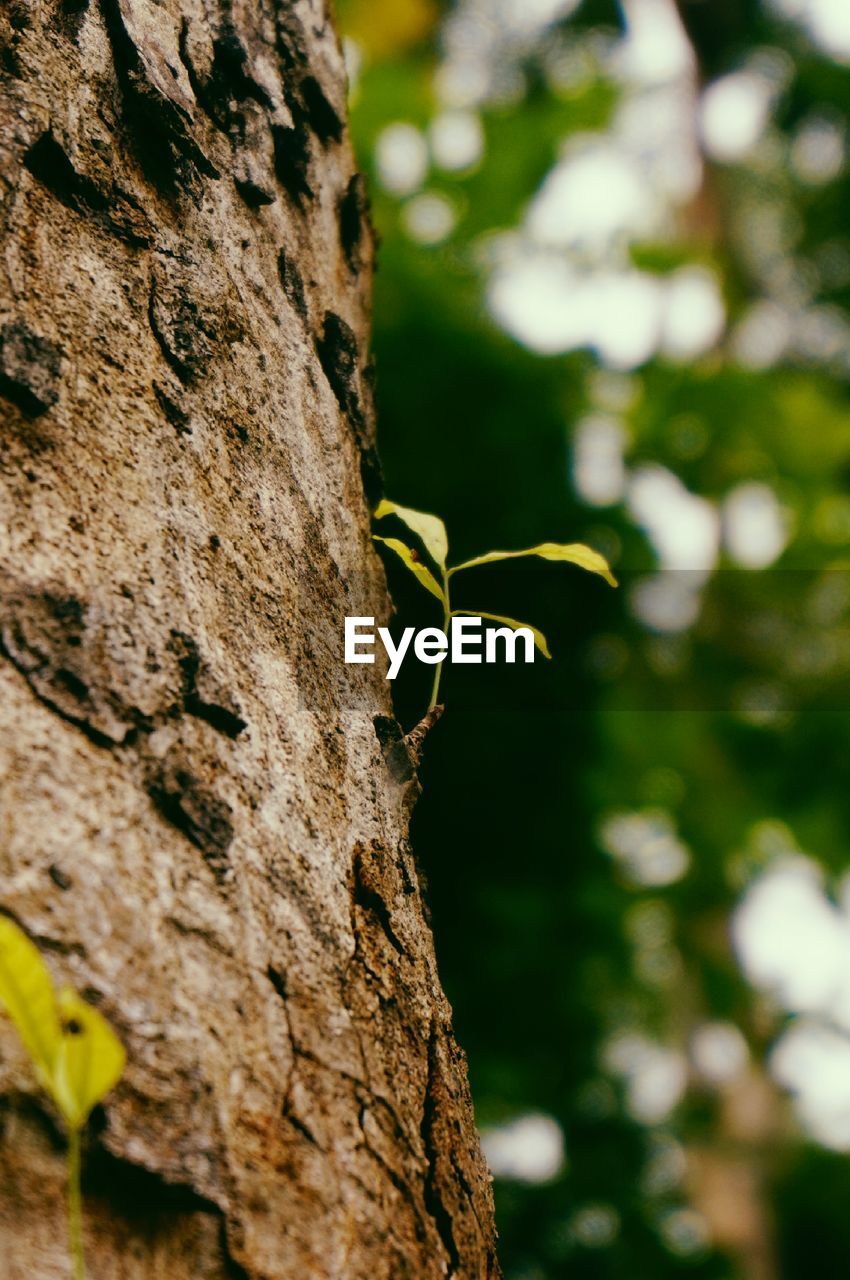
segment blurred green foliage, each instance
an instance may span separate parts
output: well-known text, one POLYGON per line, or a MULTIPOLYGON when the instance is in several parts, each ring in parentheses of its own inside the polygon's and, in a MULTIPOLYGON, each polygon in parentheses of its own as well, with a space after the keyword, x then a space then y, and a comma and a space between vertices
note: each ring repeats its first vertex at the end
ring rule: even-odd
MULTIPOLYGON (((805 851, 834 893, 849 864, 850 500, 850 243, 846 219, 850 179, 844 157, 850 73, 818 28, 751 0, 683 0, 679 7, 694 63, 682 129, 707 143, 700 178, 656 229, 627 235, 613 266, 664 281, 691 267, 712 275, 723 303, 723 330, 696 352, 656 349, 634 362, 612 360, 590 343, 540 355, 509 335, 494 316, 492 287, 505 245, 529 245, 529 209, 571 139, 619 137, 624 101, 656 88, 624 73, 622 51, 644 20, 676 17, 672 0, 566 4, 535 25, 521 3, 469 0, 441 9, 422 0, 343 0, 339 21, 351 37, 353 127, 380 237, 374 325, 379 436, 388 495, 445 518, 455 555, 579 538, 614 558, 622 591, 541 564, 530 575, 509 564, 488 569, 487 593, 515 617, 532 617, 549 638, 556 660, 532 669, 447 671, 448 714, 430 736, 413 839, 427 872, 441 970, 468 1058, 479 1123, 487 1134, 528 1113, 555 1118, 565 1139, 566 1161, 552 1176, 495 1178, 503 1266, 510 1280, 803 1277, 814 1264, 813 1234, 826 1252, 815 1265, 828 1276, 850 1266, 850 1165, 812 1139, 769 1070, 770 1052, 789 1025, 789 1007, 750 986, 732 946, 729 924, 748 887, 780 859, 805 851), (744 71, 769 103, 748 147, 724 159, 723 119, 734 134, 742 109, 705 124, 710 87, 744 71), (621 435, 623 483, 601 501, 578 467, 596 416, 621 435), (447 108, 475 118, 482 130, 480 157, 454 172, 434 161, 433 128, 447 108), (492 80, 458 108, 446 88, 446 65, 477 33, 492 80), (388 129, 402 121, 420 132, 410 145, 422 172, 402 182, 379 162, 388 129), (734 1058, 736 1028, 750 1060, 715 1075, 694 1047, 707 1028, 734 1058)), ((395 690, 399 717, 409 725, 427 698, 428 672, 408 672, 395 690)), ((401 621, 425 619, 431 603, 389 568, 401 621)), ((527 250, 589 269, 576 246, 539 244, 527 250)))

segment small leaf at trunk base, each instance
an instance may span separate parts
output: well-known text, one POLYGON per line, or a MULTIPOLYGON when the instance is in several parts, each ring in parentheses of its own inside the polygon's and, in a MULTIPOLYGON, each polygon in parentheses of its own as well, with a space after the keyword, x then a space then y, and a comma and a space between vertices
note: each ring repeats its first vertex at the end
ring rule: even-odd
POLYGON ((81 1128, 91 1111, 111 1090, 121 1077, 126 1059, 125 1050, 110 1026, 101 1014, 69 988, 63 988, 59 995, 59 1009, 62 1021, 62 1033, 54 1076, 54 1094, 64 1118, 71 1129, 81 1128))
POLYGON ((37 948, 17 925, 7 918, 0 918, 0 1002, 14 1023, 25 1048, 37 1070, 42 1084, 50 1088, 61 1037, 60 1024, 53 985, 49 972, 37 948))

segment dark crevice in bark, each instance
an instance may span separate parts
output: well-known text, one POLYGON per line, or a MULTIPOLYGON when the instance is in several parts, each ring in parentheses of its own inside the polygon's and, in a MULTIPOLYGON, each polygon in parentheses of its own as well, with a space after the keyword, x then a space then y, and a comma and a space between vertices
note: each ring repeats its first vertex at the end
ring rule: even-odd
POLYGON ((198 646, 192 638, 180 632, 172 632, 172 638, 183 683, 183 707, 187 713, 207 723, 230 739, 235 740, 248 725, 240 715, 232 699, 230 708, 219 702, 206 701, 199 693, 198 682, 202 661, 198 646))
POLYGON ((171 394, 158 382, 153 382, 153 388, 154 394, 167 419, 179 434, 191 435, 190 415, 178 402, 176 398, 171 394))
POLYGON ((61 204, 82 216, 90 217, 98 226, 133 247, 148 247, 152 241, 153 233, 147 214, 136 199, 113 184, 108 191, 103 189, 93 180, 76 169, 70 157, 49 128, 36 141, 24 155, 24 166, 61 204))
POLYGON ((209 791, 188 769, 158 761, 149 771, 146 788, 150 797, 160 814, 202 852, 217 881, 221 884, 227 879, 229 870, 228 851, 234 835, 231 806, 209 791))
MULTIPOLYGON (((325 315, 322 332, 315 342, 316 351, 322 368, 339 405, 352 428, 360 454, 360 471, 365 495, 371 506, 376 505, 383 493, 383 475, 372 432, 370 415, 364 406, 358 360, 359 352, 356 337, 348 324, 335 312, 327 311, 325 315)), ((364 370, 363 382, 366 389, 370 388, 368 369, 364 370)))
POLYGON ((278 969, 269 964, 266 971, 267 976, 276 993, 285 1004, 287 998, 286 984, 284 976, 278 969))
POLYGON ((151 331, 166 361, 184 384, 188 383, 191 375, 186 363, 173 352, 170 344, 159 326, 156 315, 156 282, 152 279, 150 288, 148 304, 148 320, 151 331))
POLYGON ((428 1071, 421 1128, 421 1135, 428 1165, 424 1186, 425 1203, 434 1222, 449 1259, 449 1273, 453 1274, 458 1269, 460 1257, 455 1240, 452 1218, 441 1196, 440 1177, 437 1166, 441 1159, 440 1141, 435 1132, 439 1104, 438 1087, 439 1069, 438 1048, 438 1028, 432 1024, 428 1045, 428 1071))
POLYGON ((126 734, 118 742, 112 737, 96 729, 84 715, 75 715, 59 705, 43 690, 36 687, 32 678, 32 672, 27 671, 9 652, 0 638, 0 652, 23 677, 37 700, 64 721, 79 729, 93 745, 111 750, 118 745, 126 745, 134 735, 132 730, 128 729, 126 734))
POLYGON ((364 177, 359 173, 355 173, 348 182, 346 189, 339 202, 338 211, 341 245, 350 271, 355 274, 361 267, 361 249, 369 206, 364 177))
POLYGON ((281 1109, 281 1113, 292 1127, 313 1146, 322 1151, 325 1149, 307 1125, 297 1114, 293 1109, 290 1096, 288 1091, 281 1109))
POLYGON ((238 119, 233 104, 251 100, 270 111, 274 109, 274 102, 265 87, 251 75, 248 53, 237 33, 231 28, 213 40, 213 59, 209 76, 203 80, 190 55, 188 45, 188 20, 184 17, 181 24, 178 50, 196 100, 213 124, 223 133, 230 134, 231 127, 238 119))
MULTIPOLYGON (((304 110, 300 112, 293 110, 293 117, 299 116, 321 143, 326 144, 331 141, 341 141, 343 130, 343 124, 315 77, 308 75, 303 78, 299 86, 299 97, 304 110)), ((293 104, 290 100, 289 106, 293 109, 293 104)), ((296 117, 296 125, 300 122, 296 117)))
POLYGON ((12 921, 39 949, 61 955, 72 955, 83 957, 87 954, 81 943, 68 943, 44 934, 35 932, 29 928, 21 916, 5 904, 0 903, 0 917, 4 917, 12 921))
POLYGON ((87 606, 74 596, 57 589, 13 588, 2 600, 4 615, 0 621, 0 651, 23 676, 36 698, 62 719, 78 728, 97 746, 109 748, 128 745, 153 728, 152 720, 89 674, 97 670, 97 659, 87 648, 87 606))
POLYGON ((116 70, 123 95, 128 136, 147 180, 165 195, 173 197, 182 192, 191 193, 198 174, 217 180, 221 175, 198 145, 191 132, 192 121, 189 109, 174 97, 168 96, 152 79, 124 20, 119 0, 101 0, 105 23, 112 47, 116 70))
POLYGON ((10 321, 0 328, 0 394, 16 405, 27 417, 34 418, 44 413, 58 401, 60 389, 61 354, 53 344, 21 322, 10 321))
POLYGON ((109 207, 109 200, 95 183, 76 171, 70 158, 53 135, 52 130, 46 130, 24 155, 24 164, 28 171, 50 191, 59 201, 75 211, 79 211, 81 207, 93 212, 105 212, 109 207))
POLYGON ((211 1199, 199 1193, 189 1181, 171 1182, 159 1172, 114 1155, 100 1143, 90 1144, 83 1165, 83 1188, 85 1196, 107 1202, 114 1213, 137 1230, 157 1221, 165 1214, 170 1216, 201 1213, 210 1215, 218 1222, 221 1254, 226 1273, 231 1280, 256 1280, 233 1258, 228 1240, 226 1215, 221 1207, 211 1199))
POLYGON ((83 1168, 83 1178, 86 1194, 107 1199, 120 1215, 128 1221, 144 1220, 155 1217, 162 1209, 174 1212, 206 1212, 221 1217, 221 1209, 217 1204, 197 1191, 190 1181, 172 1182, 157 1171, 116 1156, 99 1143, 92 1145, 86 1156, 83 1168))
POLYGON ((383 1174, 402 1197, 411 1210, 415 1225, 415 1231, 416 1239, 421 1243, 427 1239, 427 1234, 418 1198, 406 1180, 396 1170, 391 1167, 370 1142, 364 1128, 365 1108, 361 1108, 359 1121, 364 1140, 362 1145, 369 1155, 379 1166, 383 1174))
POLYGON ((244 179, 234 178, 234 184, 239 195, 250 209, 255 210, 274 203, 277 198, 275 194, 260 184, 250 179, 244 179))
POLYGON ((335 312, 327 312, 324 317, 323 332, 316 342, 316 349, 320 363, 330 386, 341 408, 353 425, 362 426, 364 416, 358 386, 358 346, 356 337, 349 325, 335 312))
POLYGON ((311 154, 308 135, 296 126, 286 126, 274 123, 271 128, 276 176, 281 185, 295 204, 302 209, 305 200, 313 197, 313 191, 309 178, 311 154))
POLYGON ((365 861, 367 853, 361 846, 355 850, 353 869, 353 902, 355 906, 373 915, 390 944, 399 955, 405 954, 405 948, 393 929, 391 911, 378 889, 378 875, 374 874, 367 867, 365 861))

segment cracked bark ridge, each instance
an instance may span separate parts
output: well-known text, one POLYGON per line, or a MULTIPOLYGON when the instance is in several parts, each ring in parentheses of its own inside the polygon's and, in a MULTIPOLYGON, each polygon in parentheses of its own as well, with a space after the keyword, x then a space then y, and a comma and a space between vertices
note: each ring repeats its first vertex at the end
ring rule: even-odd
MULTIPOLYGON (((38 941, 58 979, 72 982, 112 1020, 128 1047, 127 1075, 88 1129, 85 1165, 86 1227, 91 1276, 342 1280, 496 1276, 491 1194, 474 1129, 464 1063, 453 1039, 406 829, 418 782, 380 670, 340 664, 344 614, 388 615, 384 581, 369 539, 368 503, 381 489, 373 432, 367 323, 373 246, 364 191, 347 141, 341 52, 321 0, 17 0, 0 12, 0 407, 0 831, 0 905, 38 941)), ((9 1026, 0 1020, 0 1254, 7 1280, 66 1277, 63 1140, 9 1026)))

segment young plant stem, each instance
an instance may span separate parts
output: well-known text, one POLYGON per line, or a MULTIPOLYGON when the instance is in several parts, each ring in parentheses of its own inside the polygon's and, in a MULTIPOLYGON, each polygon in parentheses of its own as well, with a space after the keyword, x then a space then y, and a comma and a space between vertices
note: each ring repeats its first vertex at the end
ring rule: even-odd
POLYGON ((72 1272, 73 1280, 86 1280, 82 1222, 81 1165, 81 1141, 79 1128, 75 1127, 70 1130, 68 1145, 68 1220, 70 1251, 72 1260, 72 1272))
MULTIPOLYGON (((444 598, 443 630, 448 637, 450 627, 451 611, 449 592, 449 580, 450 572, 444 572, 442 582, 444 598)), ((442 658, 437 665, 428 708, 428 712, 432 711, 438 703, 440 686, 444 662, 442 658)))

